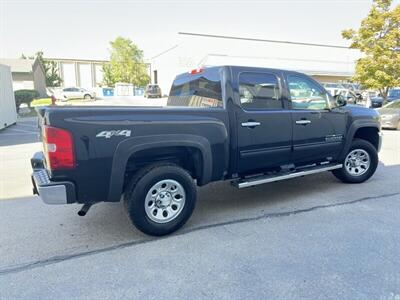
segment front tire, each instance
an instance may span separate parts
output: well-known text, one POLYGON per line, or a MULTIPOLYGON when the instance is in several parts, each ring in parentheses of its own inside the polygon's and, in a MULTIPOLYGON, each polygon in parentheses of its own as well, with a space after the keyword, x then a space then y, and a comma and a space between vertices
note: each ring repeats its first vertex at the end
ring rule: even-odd
POLYGON ((349 151, 346 155, 343 161, 343 168, 332 171, 333 175, 343 182, 348 183, 360 183, 364 182, 370 178, 375 172, 378 165, 378 156, 376 148, 369 142, 365 140, 359 139, 354 139, 350 147, 349 151))
POLYGON ((179 166, 172 164, 162 164, 149 166, 137 172, 132 179, 124 194, 124 204, 128 214, 135 227, 146 234, 154 236, 160 236, 169 234, 181 228, 187 221, 190 217, 195 207, 197 192, 194 181, 188 172, 179 166))
POLYGON ((87 100, 91 100, 92 98, 89 94, 85 94, 87 95, 84 95, 84 99, 87 100))

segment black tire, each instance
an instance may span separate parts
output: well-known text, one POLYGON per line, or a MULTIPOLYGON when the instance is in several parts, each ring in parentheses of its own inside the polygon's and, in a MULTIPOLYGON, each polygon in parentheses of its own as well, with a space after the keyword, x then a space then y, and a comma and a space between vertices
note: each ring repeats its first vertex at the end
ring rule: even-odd
POLYGON ((154 236, 161 236, 169 234, 181 228, 187 221, 190 217, 195 207, 197 192, 196 186, 193 179, 187 171, 177 165, 171 164, 156 164, 144 168, 135 174, 126 188, 123 199, 125 208, 132 222, 136 228, 146 234, 154 236), (146 195, 154 185, 163 180, 173 180, 177 182, 184 188, 185 196, 185 202, 181 211, 175 218, 168 222, 164 223, 158 223, 150 219, 145 210, 146 195))
POLYGON ((359 139, 354 139, 352 143, 348 152, 342 162, 343 164, 343 168, 332 171, 333 175, 343 182, 346 183, 360 183, 364 182, 370 178, 375 172, 378 165, 378 156, 376 148, 369 142, 365 140, 359 139), (370 159, 370 163, 369 167, 366 172, 361 175, 357 175, 355 176, 350 173, 345 166, 345 161, 347 156, 351 151, 357 149, 362 149, 368 153, 370 159))
POLYGON ((92 98, 89 94, 85 94, 84 97, 85 100, 91 100, 92 98))

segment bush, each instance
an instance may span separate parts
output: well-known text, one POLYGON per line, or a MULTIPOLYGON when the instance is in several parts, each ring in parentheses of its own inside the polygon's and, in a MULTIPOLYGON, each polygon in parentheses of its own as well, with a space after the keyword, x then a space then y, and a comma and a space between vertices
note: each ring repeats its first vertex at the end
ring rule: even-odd
POLYGON ((52 103, 52 102, 51 98, 38 98, 40 99, 35 99, 30 103, 30 107, 44 106, 51 105, 52 103))
POLYGON ((19 110, 19 106, 23 103, 27 103, 28 107, 32 100, 39 97, 39 92, 35 90, 18 90, 14 92, 16 104, 17 111, 19 110))

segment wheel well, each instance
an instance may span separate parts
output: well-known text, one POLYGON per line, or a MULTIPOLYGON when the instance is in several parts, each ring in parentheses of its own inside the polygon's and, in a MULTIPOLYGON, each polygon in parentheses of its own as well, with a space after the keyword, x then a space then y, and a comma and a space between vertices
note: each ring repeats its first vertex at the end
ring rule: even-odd
POLYGON ((354 138, 362 139, 368 141, 378 150, 379 144, 379 138, 378 129, 374 127, 365 127, 357 130, 354 136, 354 138))
POLYGON ((202 169, 203 161, 201 152, 199 149, 192 147, 186 147, 180 146, 178 147, 167 147, 153 148, 139 151, 131 155, 128 160, 126 165, 124 177, 124 188, 135 173, 141 169, 151 164, 160 163, 173 163, 183 168, 189 172, 193 178, 199 180, 202 175, 202 169))

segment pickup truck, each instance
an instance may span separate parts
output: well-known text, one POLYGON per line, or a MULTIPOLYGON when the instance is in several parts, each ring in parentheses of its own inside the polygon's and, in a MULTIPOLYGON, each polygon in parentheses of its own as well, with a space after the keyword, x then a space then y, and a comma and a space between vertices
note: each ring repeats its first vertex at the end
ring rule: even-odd
POLYGON ((378 164, 378 153, 381 143, 379 114, 371 109, 348 105, 340 95, 333 98, 317 81, 301 73, 276 69, 230 66, 222 66, 195 70, 177 76, 173 83, 166 107, 145 108, 135 107, 46 107, 37 109, 44 151, 36 153, 31 160, 34 191, 46 204, 84 204, 78 214, 84 215, 91 205, 100 202, 117 202, 122 200, 132 223, 144 233, 157 236, 169 234, 182 227, 191 215, 195 207, 197 186, 203 186, 211 182, 228 180, 238 189, 265 183, 328 171, 345 183, 361 183, 373 176, 378 164))

